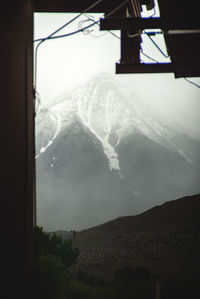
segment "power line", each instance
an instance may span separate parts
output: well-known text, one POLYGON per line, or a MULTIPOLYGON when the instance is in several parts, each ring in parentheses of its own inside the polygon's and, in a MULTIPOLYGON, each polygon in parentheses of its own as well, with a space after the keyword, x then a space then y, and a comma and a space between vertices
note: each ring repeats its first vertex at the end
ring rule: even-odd
POLYGON ((197 87, 198 88, 200 88, 200 85, 195 82, 188 79, 189 78, 184 78, 184 80, 197 87))
POLYGON ((100 21, 97 21, 95 22, 94 23, 87 26, 81 29, 65 34, 57 36, 51 36, 45 39, 40 39, 35 41, 37 41, 41 40, 40 41, 36 47, 35 52, 35 72, 34 85, 34 89, 36 93, 37 77, 37 59, 39 46, 45 41, 48 40, 61 38, 68 37, 78 33, 82 32, 98 23, 100 21))
MULTIPOLYGON (((89 17, 86 15, 84 15, 88 18, 85 20, 81 20, 78 25, 79 29, 84 29, 83 27, 82 28, 83 24, 90 21, 94 23, 96 22, 93 18, 95 17, 91 16, 93 17, 89 17)), ((91 34, 92 37, 97 38, 99 38, 105 35, 106 34, 108 33, 106 32, 105 32, 99 36, 92 35, 91 32, 92 34, 93 30, 88 30, 85 32, 84 32, 85 30, 83 32, 84 34, 91 34)), ((99 25, 100 21, 98 19, 97 24, 98 25, 99 25)))
POLYGON ((58 36, 53 36, 57 33, 73 22, 77 19, 83 14, 89 10, 93 8, 99 4, 103 0, 97 0, 96 2, 91 5, 79 14, 73 18, 57 29, 49 35, 47 37, 39 39, 34 40, 33 43, 38 42, 39 42, 36 47, 35 52, 35 62, 34 85, 34 93, 36 96, 37 92, 37 86, 36 88, 37 82, 37 60, 38 50, 40 45, 47 40, 52 39, 65 37, 73 35, 83 31, 95 25, 95 23, 91 24, 84 28, 67 34, 65 34, 58 36))
MULTIPOLYGON (((92 35, 90 36, 97 38, 101 37, 107 34, 107 32, 108 32, 115 37, 119 39, 121 39, 121 38, 110 30, 107 30, 105 33, 100 36, 96 36, 92 35)), ((95 22, 95 19, 94 21, 93 16, 89 17, 88 15, 84 14, 88 19, 87 20, 83 20, 79 22, 79 25, 84 23, 85 22, 90 21, 95 22)), ((100 20, 99 20, 97 21, 96 21, 99 26, 100 26, 100 20)), ((93 30, 89 31, 88 30, 87 34, 91 33, 92 31, 93 30)), ((83 32, 84 34, 85 29, 83 32)))
MULTIPOLYGON (((92 27, 100 22, 98 21, 100 20, 94 22, 94 23, 84 27, 84 28, 68 33, 61 35, 53 36, 43 39, 43 38, 35 40, 35 42, 42 41, 42 42, 48 40, 57 39, 70 36, 84 31, 91 27, 92 27)), ((40 45, 40 44, 41 43, 37 44, 40 45)))
POLYGON ((77 19, 83 14, 89 10, 93 8, 99 4, 101 1, 102 3, 102 0, 98 0, 79 14, 73 18, 69 21, 67 22, 63 25, 53 32, 48 36, 45 38, 34 40, 34 42, 38 42, 39 41, 43 42, 48 39, 49 39, 54 35, 60 31, 73 22, 77 19))
POLYGON ((110 34, 111 34, 115 37, 119 39, 121 39, 121 37, 120 37, 114 33, 112 31, 108 30, 110 34))
POLYGON ((148 37, 154 45, 158 50, 165 58, 169 58, 169 55, 168 54, 166 55, 154 40, 153 40, 148 32, 144 31, 144 32, 148 37))
POLYGON ((131 0, 126 0, 124 1, 120 4, 120 5, 115 8, 110 12, 107 14, 105 18, 108 18, 109 17, 116 12, 128 2, 131 0))
POLYGON ((144 53, 142 49, 140 49, 140 51, 144 56, 153 61, 157 63, 160 63, 158 61, 145 53, 144 53))

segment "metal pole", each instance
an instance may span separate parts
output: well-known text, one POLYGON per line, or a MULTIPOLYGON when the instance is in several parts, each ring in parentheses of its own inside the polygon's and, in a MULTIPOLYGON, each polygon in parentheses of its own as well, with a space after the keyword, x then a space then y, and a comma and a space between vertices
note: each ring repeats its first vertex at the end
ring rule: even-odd
POLYGON ((156 283, 156 299, 160 299, 160 283, 158 280, 156 283))
MULTIPOLYGON (((73 247, 75 250, 76 244, 76 231, 75 230, 71 230, 71 231, 73 234, 73 247)), ((74 276, 75 281, 77 277, 77 265, 78 264, 74 263, 73 268, 74 276)))

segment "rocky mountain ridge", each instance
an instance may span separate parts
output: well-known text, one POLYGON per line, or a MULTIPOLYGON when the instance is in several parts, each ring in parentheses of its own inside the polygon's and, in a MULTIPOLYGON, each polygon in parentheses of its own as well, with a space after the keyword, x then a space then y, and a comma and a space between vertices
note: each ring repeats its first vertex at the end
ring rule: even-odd
MULTIPOLYGON (((93 275, 101 276, 108 279, 112 278, 115 271, 125 268, 131 268, 142 267, 148 269, 150 272, 159 277, 190 279, 197 279, 200 263, 199 253, 200 247, 200 195, 193 195, 195 196, 181 198, 177 200, 170 201, 160 206, 155 207, 139 215, 135 216, 121 217, 95 227, 85 230, 77 232, 76 237, 77 244, 81 250, 81 254, 79 258, 78 267, 83 270, 93 275)), ((64 238, 70 238, 70 236, 64 233, 56 232, 64 238)))
POLYGON ((99 76, 56 99, 52 104, 46 107, 41 107, 36 119, 36 156, 38 215, 38 223, 49 230, 56 229, 77 229, 90 227, 120 216, 138 214, 156 205, 171 199, 200 192, 199 179, 200 174, 199 155, 200 142, 183 133, 173 121, 160 115, 112 78, 104 74, 99 76), (89 209, 93 212, 88 214, 89 209))

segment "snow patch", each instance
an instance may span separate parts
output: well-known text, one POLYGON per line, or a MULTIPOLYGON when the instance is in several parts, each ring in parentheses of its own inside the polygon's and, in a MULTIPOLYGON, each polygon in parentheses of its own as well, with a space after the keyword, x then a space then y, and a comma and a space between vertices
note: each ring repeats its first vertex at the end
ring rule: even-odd
MULTIPOLYGON (((41 147, 40 152, 35 158, 36 160, 40 155, 40 154, 44 153, 49 146, 53 143, 55 139, 58 135, 61 129, 62 121, 61 113, 60 109, 56 109, 55 113, 50 114, 50 116, 55 122, 57 126, 57 128, 53 137, 48 143, 45 147, 41 147)), ((55 157, 52 158, 55 159, 55 157)))
POLYGON ((87 118, 85 119, 82 113, 81 114, 79 110, 79 114, 81 119, 83 123, 97 138, 102 144, 103 146, 104 152, 107 157, 109 162, 109 166, 110 170, 116 170, 120 171, 119 161, 118 159, 118 155, 115 150, 113 146, 108 142, 109 135, 108 133, 105 137, 101 137, 98 133, 94 128, 91 123, 92 109, 92 102, 91 100, 90 105, 88 108, 87 118))
POLYGON ((45 147, 41 147, 40 152, 40 154, 45 152, 48 147, 53 143, 53 138, 52 141, 51 139, 45 147))
POLYGON ((100 138, 99 140, 101 141, 104 149, 104 152, 107 157, 109 162, 109 166, 110 170, 114 170, 113 169, 121 171, 120 170, 119 162, 118 158, 118 155, 115 150, 114 147, 113 148, 107 140, 106 139, 108 138, 100 138))

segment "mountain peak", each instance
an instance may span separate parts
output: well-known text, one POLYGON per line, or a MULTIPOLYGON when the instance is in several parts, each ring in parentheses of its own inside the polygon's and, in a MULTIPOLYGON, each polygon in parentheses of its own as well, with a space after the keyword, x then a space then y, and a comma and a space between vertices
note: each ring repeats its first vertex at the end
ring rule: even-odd
MULTIPOLYGON (((115 77, 108 73, 102 72, 85 83, 78 86, 74 89, 65 93, 54 100, 49 107, 41 107, 37 117, 38 122, 43 119, 43 115, 48 115, 49 122, 51 126, 50 130, 54 129, 56 135, 60 129, 65 130, 70 123, 77 117, 102 143, 109 160, 111 161, 111 157, 117 157, 115 149, 123 138, 129 135, 133 135, 136 133, 142 134, 150 139, 175 151, 180 151, 172 141, 173 137, 180 134, 179 130, 172 120, 163 116, 156 112, 153 108, 136 97, 134 93, 126 88, 119 84, 115 77)), ((119 169, 117 159, 114 164, 110 162, 111 168, 119 169)), ((184 158, 188 159, 186 154, 184 158)))

